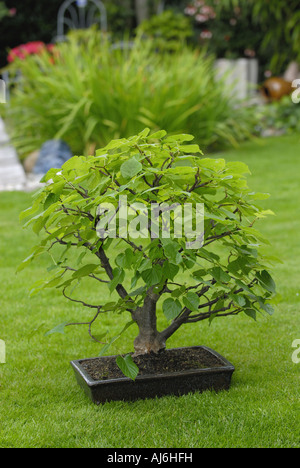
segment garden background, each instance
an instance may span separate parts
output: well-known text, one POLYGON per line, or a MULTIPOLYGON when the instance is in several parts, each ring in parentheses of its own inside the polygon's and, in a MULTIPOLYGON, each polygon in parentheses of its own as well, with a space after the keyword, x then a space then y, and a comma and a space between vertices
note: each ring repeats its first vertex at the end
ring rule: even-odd
MULTIPOLYGON (((61 1, 0 1, 0 62, 9 93, 6 104, 0 104, 1 120, 5 125, 0 140, 0 246, 1 312, 0 339, 6 343, 6 363, 0 363, 0 447, 200 448, 229 447, 300 448, 299 399, 299 361, 293 344, 300 339, 299 322, 300 287, 299 260, 300 248, 299 239, 300 105, 292 101, 292 80, 299 78, 300 2, 231 0, 150 2, 134 1, 106 0, 108 31, 100 31, 93 27, 83 31, 74 31, 63 41, 56 41, 57 14, 61 1), (271 244, 264 247, 266 253, 278 258, 273 267, 278 292, 272 316, 258 316, 255 322, 246 316, 221 318, 211 324, 186 325, 171 340, 169 347, 205 345, 217 350, 236 366, 230 392, 195 394, 129 403, 113 402, 97 407, 91 404, 76 383, 69 364, 71 360, 98 355, 101 348, 82 327, 66 329, 64 334, 45 334, 65 321, 84 320, 87 316, 80 306, 66 302, 55 289, 29 298, 31 285, 40 279, 49 266, 46 257, 16 275, 17 266, 28 256, 35 241, 35 234, 22 229, 18 215, 31 204, 33 188, 39 188, 40 170, 36 170, 41 149, 48 140, 60 139, 67 143, 70 154, 87 156, 116 138, 126 138, 141 131, 147 126, 153 131, 164 129, 170 133, 192 133, 206 156, 247 163, 251 172, 247 180, 253 191, 270 193, 270 198, 261 201, 263 208, 272 210, 276 214, 260 222, 260 228, 271 244), (215 68, 218 59, 255 61, 258 65, 257 79, 242 100, 238 98, 236 84, 215 68), (268 78, 277 78, 274 84, 265 85, 268 78), (10 169, 15 175, 7 186, 10 169)), ((109 329, 108 341, 119 334, 127 321, 121 317, 116 323, 113 313, 95 326, 99 335, 109 329)), ((135 332, 131 326, 110 348, 106 354, 130 353, 135 332)), ((92 300, 96 295, 95 290, 87 286, 85 292, 92 300)))

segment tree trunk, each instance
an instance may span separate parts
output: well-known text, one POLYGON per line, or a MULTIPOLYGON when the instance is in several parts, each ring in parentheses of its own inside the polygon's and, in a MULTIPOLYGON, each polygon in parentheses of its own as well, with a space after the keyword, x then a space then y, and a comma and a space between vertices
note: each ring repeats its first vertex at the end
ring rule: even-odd
POLYGON ((135 354, 136 355, 148 354, 152 352, 157 353, 165 349, 165 341, 162 335, 157 330, 156 308, 156 304, 159 298, 156 294, 154 294, 151 289, 148 293, 143 306, 138 308, 134 313, 133 317, 137 324, 139 329, 139 334, 134 342, 135 354))
POLYGON ((143 21, 148 19, 149 17, 149 13, 148 0, 135 0, 136 14, 138 24, 139 24, 143 21))

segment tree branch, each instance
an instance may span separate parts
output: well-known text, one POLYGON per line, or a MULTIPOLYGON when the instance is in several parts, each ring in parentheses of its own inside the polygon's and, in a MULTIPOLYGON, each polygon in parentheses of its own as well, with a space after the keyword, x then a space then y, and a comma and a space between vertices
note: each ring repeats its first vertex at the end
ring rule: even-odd
MULTIPOLYGON (((186 307, 182 309, 182 310, 175 320, 163 331, 161 332, 161 336, 166 340, 172 336, 184 323, 191 323, 199 321, 206 319, 215 314, 218 317, 230 315, 235 315, 242 311, 242 308, 236 309, 232 311, 225 314, 220 314, 220 312, 225 312, 231 308, 233 304, 232 300, 228 306, 214 311, 210 310, 212 306, 216 304, 219 300, 228 299, 229 295, 225 293, 221 296, 213 300, 207 302, 203 304, 199 305, 198 309, 208 308, 210 309, 206 312, 192 316, 191 317, 192 311, 186 307)), ((209 285, 203 287, 202 290, 195 293, 200 297, 204 296, 211 286, 217 282, 214 278, 209 285)), ((255 279, 247 285, 250 289, 254 285, 257 280, 255 279)), ((243 287, 233 292, 237 294, 243 291, 243 287)))
MULTIPOLYGON (((110 282, 97 277, 92 273, 88 275, 90 277, 102 283, 108 283, 110 282)), ((61 268, 65 269, 67 272, 67 270, 76 272, 77 270, 73 268, 66 266, 62 266, 61 268)))
POLYGON ((190 316, 185 323, 193 323, 201 321, 206 319, 214 315, 216 315, 216 317, 222 317, 232 315, 236 315, 242 311, 243 310, 242 308, 238 308, 227 313, 221 314, 220 313, 220 312, 224 312, 228 310, 232 307, 232 303, 231 305, 225 308, 225 307, 214 311, 206 312, 208 313, 199 314, 194 316, 190 316))
POLYGON ((96 337, 92 335, 91 331, 92 325, 95 321, 101 312, 99 307, 96 314, 91 321, 87 322, 78 322, 70 323, 66 324, 66 326, 83 325, 89 325, 89 334, 92 339, 97 342, 101 344, 105 344, 106 343, 102 342, 96 338, 96 337))
POLYGON ((85 307, 99 310, 104 306, 98 305, 93 305, 83 302, 85 301, 77 300, 72 298, 66 294, 66 288, 67 288, 66 286, 63 290, 63 294, 65 298, 73 302, 81 304, 85 307))
MULTIPOLYGON (((107 274, 110 280, 114 279, 113 271, 111 266, 109 260, 104 251, 103 246, 101 246, 96 253, 101 262, 102 267, 103 267, 107 274)), ((121 298, 124 299, 128 297, 128 294, 126 290, 121 283, 116 286, 116 290, 121 298)))

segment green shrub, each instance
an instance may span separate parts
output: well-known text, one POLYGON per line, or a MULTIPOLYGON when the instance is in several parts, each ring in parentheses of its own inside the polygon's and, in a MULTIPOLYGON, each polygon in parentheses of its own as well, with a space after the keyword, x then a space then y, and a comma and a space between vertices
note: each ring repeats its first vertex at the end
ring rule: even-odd
POLYGON ((0 4, 0 22, 4 17, 8 16, 9 12, 5 4, 1 1, 0 4))
POLYGON ((222 80, 216 81, 212 58, 207 58, 204 54, 186 49, 172 55, 153 53, 151 41, 135 40, 133 48, 129 50, 113 49, 110 41, 94 31, 70 34, 68 42, 58 45, 50 56, 47 52, 14 62, 10 67, 10 71, 18 70, 22 77, 13 90, 10 106, 6 108, 14 142, 21 158, 30 152, 37 149, 48 139, 61 138, 67 142, 75 154, 88 154, 93 146, 101 147, 113 139, 136 134, 146 126, 153 130, 164 128, 169 132, 182 132, 194 134, 204 148, 216 144, 233 144, 248 136, 248 123, 243 108, 236 108, 234 100, 222 80))
POLYGON ((300 29, 300 0, 278 0, 274 1, 268 0, 224 0, 216 2, 215 0, 205 0, 205 2, 198 2, 194 0, 192 5, 198 5, 197 10, 203 8, 204 3, 213 8, 216 15, 216 19, 200 22, 200 26, 213 32, 215 37, 212 38, 211 42, 217 53, 236 52, 243 56, 244 52, 255 54, 259 59, 263 70, 271 70, 274 74, 282 74, 290 61, 299 61, 300 55, 299 51, 300 29))
POLYGON ((259 125, 258 129, 261 131, 265 130, 278 131, 284 133, 299 133, 300 129, 300 105, 293 103, 290 96, 285 96, 279 101, 275 101, 271 103, 266 104, 260 107, 258 107, 257 112, 258 117, 259 125))
POLYGON ((179 49, 188 42, 187 41, 193 37, 193 28, 190 20, 182 14, 173 12, 172 10, 167 10, 159 15, 154 15, 147 21, 142 22, 140 26, 137 28, 137 32, 152 40, 153 48, 154 50, 167 51, 173 52, 179 49))

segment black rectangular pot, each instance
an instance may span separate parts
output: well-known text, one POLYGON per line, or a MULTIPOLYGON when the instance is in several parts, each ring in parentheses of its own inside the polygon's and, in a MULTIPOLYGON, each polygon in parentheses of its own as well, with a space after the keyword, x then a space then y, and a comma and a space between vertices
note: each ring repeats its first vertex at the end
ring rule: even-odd
POLYGON ((86 371, 81 364, 92 359, 99 359, 103 360, 107 359, 106 357, 77 360, 71 362, 77 381, 91 400, 96 404, 100 404, 109 401, 116 401, 120 400, 129 401, 141 399, 160 397, 168 395, 174 395, 178 396, 197 391, 202 392, 206 390, 213 390, 217 391, 230 389, 232 375, 235 369, 232 364, 219 354, 211 349, 204 346, 199 346, 190 348, 206 354, 211 358, 213 356, 217 366, 185 371, 153 375, 138 375, 135 381, 125 377, 109 380, 94 380, 86 371))

